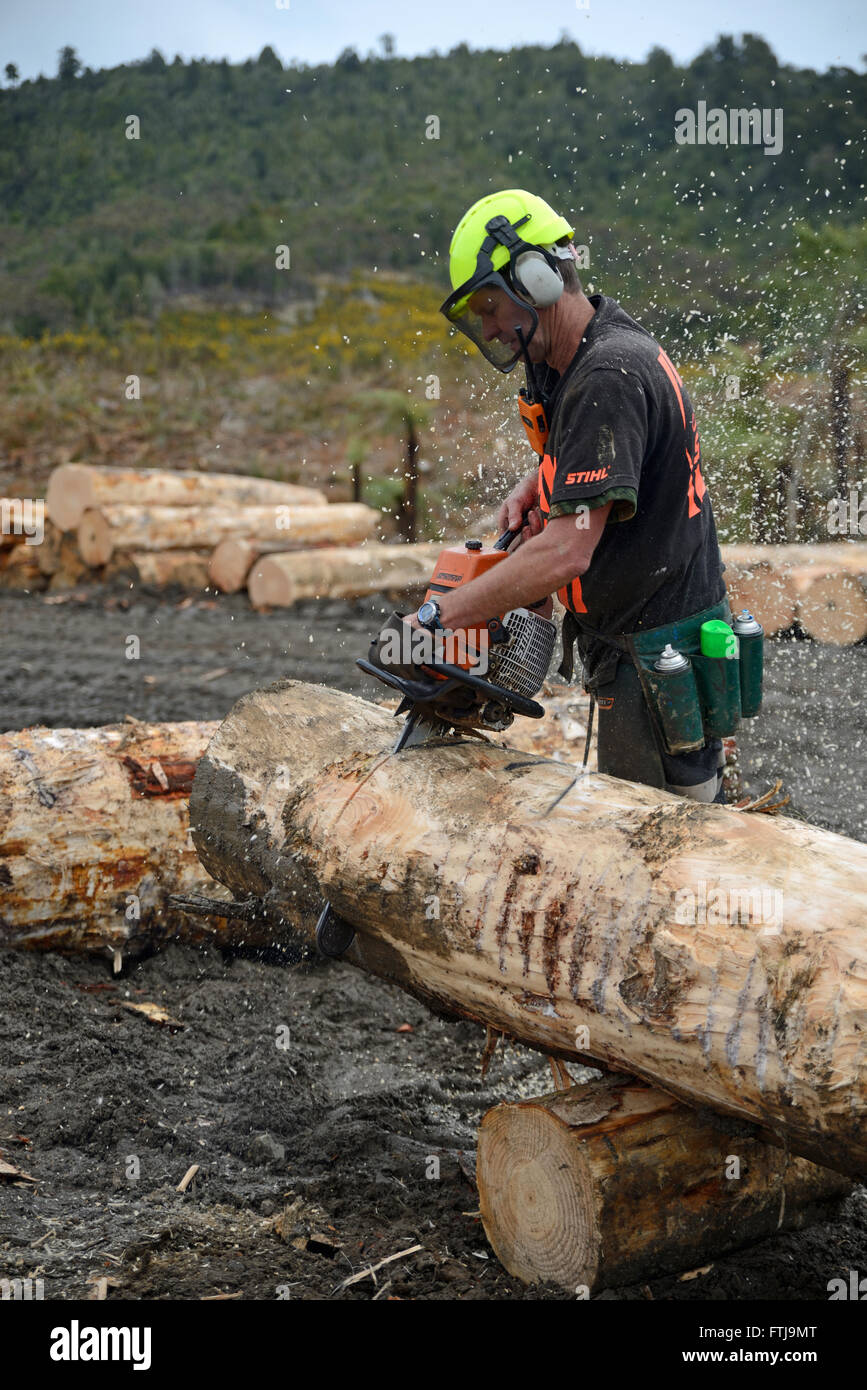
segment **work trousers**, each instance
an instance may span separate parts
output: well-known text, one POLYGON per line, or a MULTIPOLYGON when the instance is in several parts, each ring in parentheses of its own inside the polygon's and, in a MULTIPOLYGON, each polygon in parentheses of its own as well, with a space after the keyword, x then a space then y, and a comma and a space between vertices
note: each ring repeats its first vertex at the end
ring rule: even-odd
POLYGON ((635 667, 628 658, 618 662, 616 677, 596 690, 598 726, 598 771, 609 775, 656 787, 702 802, 723 804, 725 800, 722 784, 725 758, 722 742, 719 738, 708 739, 703 747, 691 752, 672 755, 667 753, 652 721, 635 667))

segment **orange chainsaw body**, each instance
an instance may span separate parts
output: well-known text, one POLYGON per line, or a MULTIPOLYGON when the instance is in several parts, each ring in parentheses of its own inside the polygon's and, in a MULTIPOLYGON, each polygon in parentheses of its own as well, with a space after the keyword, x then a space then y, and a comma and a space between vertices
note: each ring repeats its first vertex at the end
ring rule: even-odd
MULTIPOLYGON (((466 545, 447 547, 441 551, 425 596, 425 600, 435 598, 477 578, 506 558, 507 551, 490 548, 470 548, 466 545)), ((482 643, 487 641, 487 623, 454 632, 456 645, 462 645, 466 653, 466 658, 459 656, 455 663, 469 670, 482 649, 482 643)))

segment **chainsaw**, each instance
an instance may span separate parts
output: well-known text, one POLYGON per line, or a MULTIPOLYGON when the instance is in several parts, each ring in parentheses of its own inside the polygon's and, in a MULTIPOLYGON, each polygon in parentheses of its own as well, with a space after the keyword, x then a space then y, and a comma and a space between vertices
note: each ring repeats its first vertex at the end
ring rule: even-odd
MULTIPOLYGON (((482 738, 486 732, 501 732, 512 724, 516 714, 538 719, 544 716, 544 707, 531 698, 543 687, 556 642, 556 625, 530 608, 516 608, 479 626, 453 631, 411 628, 398 613, 394 613, 371 645, 367 659, 357 659, 356 666, 402 695, 394 717, 405 716, 392 753, 440 739, 459 739, 467 734, 482 738)), ((488 550, 476 539, 442 550, 425 595, 425 602, 473 580, 504 559, 509 546, 522 529, 506 530, 488 550)), ((356 931, 326 903, 316 926, 316 942, 321 955, 337 958, 348 949, 356 931)))

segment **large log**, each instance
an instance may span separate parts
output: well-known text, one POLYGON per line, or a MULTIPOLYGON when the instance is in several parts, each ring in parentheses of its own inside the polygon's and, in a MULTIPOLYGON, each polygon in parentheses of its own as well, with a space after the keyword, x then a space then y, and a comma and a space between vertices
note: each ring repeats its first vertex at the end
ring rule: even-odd
POLYGON ((242 509, 191 506, 181 507, 156 506, 147 508, 119 504, 85 512, 77 529, 78 547, 86 564, 97 567, 107 563, 116 549, 127 551, 155 551, 173 549, 209 549, 228 536, 251 540, 274 541, 282 540, 292 544, 361 541, 372 534, 380 519, 380 513, 361 504, 336 503, 324 506, 249 506, 242 509))
POLYGON ((473 740, 423 745, 392 756, 395 722, 378 706, 306 683, 282 682, 241 699, 221 726, 200 762, 191 799, 191 832, 205 869, 238 896, 255 895, 291 927, 310 932, 323 897, 359 931, 347 959, 451 1013, 471 1017, 564 1059, 584 1055, 633 1073, 696 1105, 706 1105, 761 1126, 764 1134, 829 1167, 852 1173, 867 1172, 867 938, 867 846, 793 820, 753 816, 668 795, 663 792, 473 740), (577 1044, 576 1029, 587 1027, 590 1039, 577 1044))
POLYGON ((164 506, 207 506, 234 507, 252 505, 325 505, 326 499, 322 491, 275 480, 236 475, 179 470, 115 468, 72 463, 59 466, 50 476, 46 497, 46 508, 49 519, 62 530, 77 529, 85 511, 118 504, 130 504, 139 507, 164 506))
POLYGON ((285 541, 255 542, 242 539, 228 538, 219 542, 211 554, 208 565, 208 574, 212 584, 222 592, 234 593, 246 589, 249 573, 261 555, 284 550, 286 545, 285 541))
POLYGON ((786 570, 816 566, 832 569, 844 567, 852 571, 867 574, 867 542, 853 541, 842 539, 835 542, 765 545, 741 543, 726 544, 721 546, 722 557, 726 564, 749 566, 758 563, 768 563, 772 568, 786 570))
POLYGON ((507 1270, 527 1283, 549 1281, 584 1295, 701 1265, 723 1253, 785 1230, 800 1228, 851 1191, 851 1180, 769 1144, 710 1113, 693 1110, 634 1078, 608 1076, 564 1091, 498 1105, 485 1114, 479 1132, 476 1172, 483 1225, 494 1252, 507 1270))
MULTIPOLYGON (((0 735, 0 945, 80 952, 135 952, 157 946, 169 936, 192 942, 221 935, 207 919, 178 912, 167 900, 172 892, 226 896, 203 870, 189 838, 188 799, 195 765, 217 725, 203 722, 154 725, 134 722, 91 729, 32 728, 0 735)), ((235 924, 234 944, 254 940, 257 927, 235 924)))
POLYGON ((867 576, 867 544, 843 541, 835 543, 767 546, 742 544, 726 545, 721 548, 726 567, 725 579, 733 612, 745 607, 759 618, 769 636, 791 627, 797 619, 805 630, 817 640, 845 644, 857 641, 867 634, 867 608, 858 576, 867 576), (812 588, 810 599, 805 595, 812 588))
POLYGON ((851 645, 864 639, 867 634, 867 590, 860 574, 833 569, 829 570, 818 566, 792 570, 792 581, 797 595, 796 606, 796 617, 803 630, 816 641, 832 645, 851 645))
POLYGON ((175 585, 194 591, 207 589, 209 584, 208 563, 208 552, 193 550, 170 550, 133 552, 126 558, 138 584, 160 588, 175 585))
POLYGON ((796 614, 796 594, 790 570, 775 568, 767 561, 752 561, 738 565, 727 560, 724 576, 729 600, 733 614, 746 609, 759 619, 767 636, 773 636, 793 626, 796 614))
POLYGON ((442 548, 440 543, 427 544, 368 544, 354 549, 338 548, 266 555, 253 566, 248 579, 248 593, 253 606, 290 606, 301 599, 321 597, 353 598, 385 590, 404 590, 410 588, 426 588, 442 548))

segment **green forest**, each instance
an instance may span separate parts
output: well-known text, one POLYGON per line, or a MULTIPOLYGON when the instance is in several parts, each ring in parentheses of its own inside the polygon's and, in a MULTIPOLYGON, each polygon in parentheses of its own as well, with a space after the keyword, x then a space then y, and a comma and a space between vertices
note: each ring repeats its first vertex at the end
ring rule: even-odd
POLYGON ((273 303, 309 295, 316 275, 375 268, 406 271, 446 288, 450 232, 467 205, 490 188, 532 187, 575 221, 577 242, 588 247, 591 281, 665 320, 690 314, 695 328, 712 314, 715 331, 743 336, 756 311, 762 276, 794 248, 798 223, 847 225, 864 218, 866 75, 844 67, 821 73, 781 66, 763 39, 745 34, 739 41, 725 36, 683 68, 657 48, 639 65, 585 57, 573 41, 503 52, 457 49, 441 57, 361 57, 347 50, 333 66, 284 68, 270 48, 243 65, 165 59, 156 50, 144 62, 93 73, 70 48, 62 52, 57 78, 8 84, 0 95, 0 205, 2 328, 32 336, 76 324, 109 327, 114 316, 149 310, 179 291, 231 292, 273 303), (674 113, 702 100, 711 108, 756 107, 783 111, 783 149, 767 156, 761 145, 677 145, 674 113), (291 270, 275 270, 275 246, 290 246, 291 270), (128 138, 130 115, 139 118, 138 138, 128 138))

